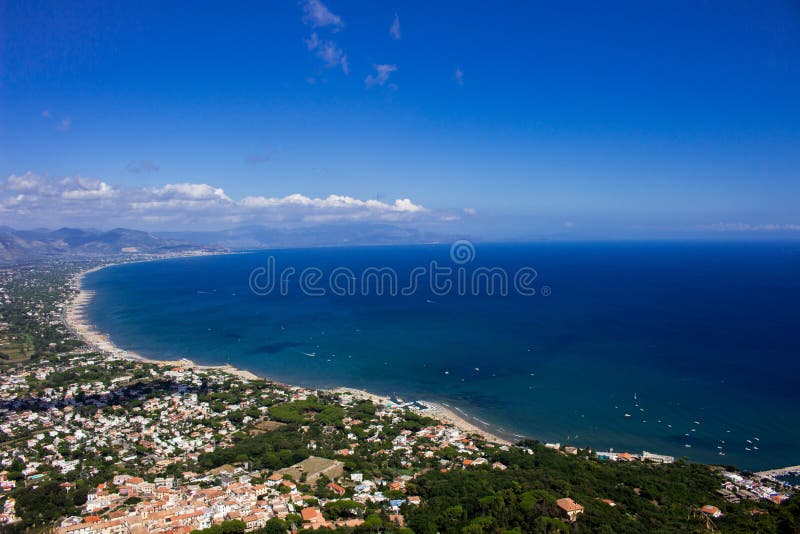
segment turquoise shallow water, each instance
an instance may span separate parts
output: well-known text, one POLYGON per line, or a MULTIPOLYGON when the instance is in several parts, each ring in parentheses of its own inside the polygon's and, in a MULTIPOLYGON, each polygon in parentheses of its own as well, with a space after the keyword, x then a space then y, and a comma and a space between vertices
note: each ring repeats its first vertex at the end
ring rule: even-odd
POLYGON ((85 285, 97 293, 89 308, 90 319, 120 347, 158 358, 188 357, 203 363, 229 363, 285 382, 321 386, 345 385, 406 397, 444 401, 505 432, 603 449, 650 451, 755 469, 800 463, 799 351, 800 248, 797 244, 651 243, 477 245, 474 259, 451 258, 449 246, 384 247, 289 250, 171 260, 116 266, 86 276, 85 285), (265 265, 268 255, 274 256, 277 272, 286 267, 321 269, 323 288, 336 266, 348 267, 359 283, 367 267, 393 267, 404 286, 414 268, 437 261, 441 267, 463 268, 468 277, 479 266, 499 267, 512 274, 529 265, 536 269, 535 296, 493 295, 434 294, 425 282, 413 295, 305 296, 294 276, 284 294, 255 295, 248 286, 251 271, 265 265))

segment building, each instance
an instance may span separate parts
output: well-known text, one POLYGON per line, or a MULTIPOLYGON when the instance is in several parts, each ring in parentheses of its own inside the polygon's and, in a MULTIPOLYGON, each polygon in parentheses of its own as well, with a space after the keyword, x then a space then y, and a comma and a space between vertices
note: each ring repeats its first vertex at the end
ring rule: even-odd
POLYGON ((327 485, 327 487, 338 496, 342 496, 346 493, 346 489, 342 486, 338 484, 332 482, 327 485))
POLYGON ((304 522, 309 523, 312 528, 317 528, 320 526, 324 526, 326 522, 321 512, 318 508, 314 507, 308 507, 301 510, 301 516, 304 522))
POLYGON ((723 514, 721 510, 717 507, 712 505, 706 505, 700 508, 700 512, 706 515, 716 518, 721 517, 723 514))
POLYGON ((643 451, 641 457, 643 461, 649 461, 657 463, 674 463, 675 459, 674 457, 665 455, 656 454, 645 451, 643 451))
POLYGON ((576 521, 578 515, 584 512, 584 507, 581 505, 575 502, 570 498, 560 498, 556 502, 558 506, 564 513, 568 521, 571 523, 576 521))

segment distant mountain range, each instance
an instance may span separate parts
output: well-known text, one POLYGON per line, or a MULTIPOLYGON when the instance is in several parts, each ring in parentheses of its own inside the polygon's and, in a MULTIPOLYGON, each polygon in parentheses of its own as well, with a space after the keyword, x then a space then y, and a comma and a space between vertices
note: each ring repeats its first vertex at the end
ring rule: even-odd
POLYGON ((66 255, 99 256, 132 253, 163 253, 184 251, 198 248, 196 244, 185 241, 165 238, 147 232, 122 228, 105 231, 90 229, 63 228, 56 230, 41 229, 27 230, 17 230, 3 225, 0 229, 0 261, 9 262, 20 260, 27 260, 66 255))
POLYGON ((121 228, 106 231, 94 229, 63 228, 56 230, 43 229, 19 230, 6 226, 0 226, 0 262, 6 263, 72 255, 83 256, 107 256, 123 254, 162 254, 200 249, 223 250, 242 250, 246 249, 361 245, 415 244, 445 241, 449 238, 411 229, 385 224, 362 223, 358 224, 338 224, 303 228, 279 229, 262 226, 248 226, 218 231, 150 232, 121 228))

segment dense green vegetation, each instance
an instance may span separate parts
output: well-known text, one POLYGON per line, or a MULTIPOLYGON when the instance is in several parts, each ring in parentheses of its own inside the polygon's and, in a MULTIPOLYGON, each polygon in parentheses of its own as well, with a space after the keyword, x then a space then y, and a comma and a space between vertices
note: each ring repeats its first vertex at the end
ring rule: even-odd
POLYGON ((421 507, 405 506, 408 524, 416 533, 543 532, 681 532, 706 530, 707 526, 733 532, 797 532, 800 527, 800 507, 795 503, 780 507, 764 501, 730 504, 715 495, 720 483, 717 475, 708 466, 680 461, 669 465, 645 463, 605 462, 560 454, 531 441, 525 444, 533 450, 532 456, 516 448, 505 452, 497 450, 493 457, 510 467, 504 471, 483 467, 443 472, 431 471, 409 484, 409 490, 422 496, 421 507), (570 497, 586 508, 575 525, 568 525, 555 501, 561 497, 570 497), (721 518, 710 520, 695 511, 706 503, 717 506, 726 514, 721 518), (614 507, 602 499, 612 500, 614 507), (752 515, 751 510, 762 512, 752 515))
POLYGON ((88 487, 84 482, 69 491, 61 487, 58 481, 50 481, 41 484, 29 487, 22 486, 15 489, 11 495, 16 501, 15 507, 18 516, 22 518, 20 522, 13 526, 15 531, 22 532, 29 529, 46 527, 59 518, 80 513, 80 506, 86 502, 88 487))
POLYGON ((300 424, 312 421, 326 425, 341 426, 341 420, 344 416, 344 409, 334 404, 322 404, 317 398, 313 397, 305 400, 281 404, 271 407, 270 412, 271 418, 279 422, 300 424))
POLYGON ((47 357, 52 356, 58 351, 67 351, 81 345, 81 342, 72 338, 62 324, 51 320, 59 303, 64 302, 70 292, 69 281, 72 275, 86 265, 78 263, 65 263, 47 267, 41 266, 19 267, 13 270, 0 271, 0 279, 1 287, 8 296, 8 300, 0 298, 0 369, 42 356, 47 357))

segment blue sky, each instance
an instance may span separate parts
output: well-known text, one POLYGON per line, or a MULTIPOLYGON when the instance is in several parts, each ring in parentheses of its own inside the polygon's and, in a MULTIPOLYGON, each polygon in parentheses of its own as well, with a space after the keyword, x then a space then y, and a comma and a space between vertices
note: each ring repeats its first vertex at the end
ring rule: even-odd
POLYGON ((253 222, 280 225, 330 223, 348 220, 393 222, 501 238, 578 237, 800 236, 797 200, 800 189, 800 8, 794 1, 736 2, 517 2, 195 2, 190 9, 180 2, 46 2, 5 0, 0 7, 0 223, 14 226, 119 225, 148 228, 226 227, 253 222))

